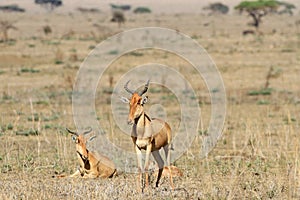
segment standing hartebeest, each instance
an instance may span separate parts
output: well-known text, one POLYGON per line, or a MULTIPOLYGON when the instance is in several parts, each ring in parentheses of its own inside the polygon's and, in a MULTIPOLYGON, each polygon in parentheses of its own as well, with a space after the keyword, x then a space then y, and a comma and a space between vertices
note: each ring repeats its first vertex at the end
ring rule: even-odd
MULTIPOLYGON (((163 146, 167 162, 167 166, 170 166, 170 160, 171 138, 171 129, 169 125, 164 121, 160 119, 150 118, 144 111, 144 105, 147 101, 147 96, 143 97, 141 96, 147 92, 149 84, 149 79, 143 90, 140 92, 133 91, 128 88, 129 81, 125 84, 124 89, 132 95, 130 100, 124 97, 122 99, 124 103, 129 103, 130 107, 128 118, 128 124, 132 125, 133 124, 131 136, 137 156, 139 175, 139 182, 143 182, 142 173, 144 174, 146 171, 146 186, 148 186, 148 182, 149 174, 148 175, 149 159, 150 154, 151 152, 157 163, 159 167, 156 183, 157 188, 164 168, 164 163, 159 151, 163 146), (141 150, 146 150, 146 155, 144 169, 142 166, 142 154, 141 150)), ((170 174, 170 183, 172 188, 174 188, 173 183, 172 177, 170 174)), ((142 183, 142 192, 144 187, 142 183)), ((171 171, 171 168, 168 169, 171 171)))

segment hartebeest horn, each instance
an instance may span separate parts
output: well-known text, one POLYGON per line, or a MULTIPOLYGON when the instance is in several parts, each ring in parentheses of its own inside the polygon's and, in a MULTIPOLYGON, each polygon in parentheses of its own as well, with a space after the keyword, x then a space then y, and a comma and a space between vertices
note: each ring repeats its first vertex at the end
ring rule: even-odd
POLYGON ((147 83, 146 83, 144 88, 143 91, 142 90, 139 94, 138 92, 139 96, 141 96, 145 93, 147 92, 149 85, 150 80, 148 80, 147 83))
POLYGON ((84 135, 90 133, 92 130, 91 126, 89 129, 83 132, 84 135))
POLYGON ((66 129, 68 132, 77 136, 80 135, 78 133, 67 128, 66 129))
POLYGON ((135 92, 133 91, 128 88, 128 84, 130 81, 131 80, 127 81, 125 85, 124 84, 124 88, 128 93, 133 94, 135 92))

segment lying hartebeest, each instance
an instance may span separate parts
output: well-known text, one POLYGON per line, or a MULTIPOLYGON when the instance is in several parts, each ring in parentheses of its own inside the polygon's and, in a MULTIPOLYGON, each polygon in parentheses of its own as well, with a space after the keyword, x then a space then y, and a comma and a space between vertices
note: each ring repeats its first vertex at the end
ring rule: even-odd
POLYGON ((87 140, 85 139, 84 135, 89 133, 93 130, 91 129, 87 131, 83 132, 83 134, 78 134, 77 132, 67 129, 68 132, 72 134, 72 138, 73 140, 76 144, 76 150, 78 158, 80 164, 80 168, 73 174, 69 176, 71 177, 75 177, 81 175, 81 177, 86 178, 98 178, 96 177, 105 178, 109 178, 113 177, 116 173, 116 169, 114 163, 107 157, 98 153, 99 152, 90 152, 86 147, 87 140))
MULTIPOLYGON (((128 124, 133 125, 131 135, 134 146, 137 156, 139 175, 139 185, 143 180, 143 174, 146 173, 146 186, 148 186, 148 182, 149 176, 148 172, 149 164, 149 157, 151 152, 159 167, 156 183, 157 188, 164 168, 164 163, 159 152, 162 147, 164 150, 167 162, 167 166, 170 166, 170 159, 171 137, 171 129, 169 125, 163 120, 154 118, 150 118, 144 111, 144 105, 147 101, 147 96, 143 97, 141 96, 147 92, 149 84, 149 79, 143 90, 139 93, 128 88, 129 81, 125 84, 124 89, 132 95, 130 100, 126 98, 122 98, 123 102, 128 103, 130 106, 128 118, 128 124), (146 150, 146 155, 144 169, 142 163, 142 154, 141 150, 146 150)), ((172 177, 170 172, 170 183, 172 188, 174 188, 173 183, 172 177)), ((145 186, 142 183, 142 192, 145 186)), ((168 169, 171 171, 171 168, 168 169)))

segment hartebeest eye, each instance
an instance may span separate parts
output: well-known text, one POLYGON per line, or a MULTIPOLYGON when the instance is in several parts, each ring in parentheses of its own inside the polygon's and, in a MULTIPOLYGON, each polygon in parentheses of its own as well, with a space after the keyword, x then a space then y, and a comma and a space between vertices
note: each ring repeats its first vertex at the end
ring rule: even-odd
POLYGON ((74 135, 71 137, 73 142, 77 143, 77 136, 74 135))

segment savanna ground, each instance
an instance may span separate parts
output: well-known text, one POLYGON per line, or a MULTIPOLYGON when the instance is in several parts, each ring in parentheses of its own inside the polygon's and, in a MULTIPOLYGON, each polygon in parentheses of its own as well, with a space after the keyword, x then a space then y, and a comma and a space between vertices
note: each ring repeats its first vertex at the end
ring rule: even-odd
MULTIPOLYGON (((300 199, 299 157, 300 93, 300 27, 295 24, 300 16, 269 16, 265 18, 261 28, 262 35, 251 35, 243 36, 241 33, 250 19, 244 16, 207 16, 192 14, 128 15, 126 23, 120 28, 115 24, 110 22, 110 15, 103 13, 49 14, 5 14, 0 15, 2 19, 12 20, 18 29, 9 31, 10 42, 0 44, 0 111, 1 115, 0 156, 1 177, 0 182, 0 199, 106 199, 268 199, 300 199), (99 120, 111 135, 110 128, 114 127, 111 117, 110 104, 111 91, 118 80, 123 74, 134 66, 153 61, 171 66, 180 71, 191 83, 196 93, 201 109, 201 122, 199 122, 199 132, 194 145, 173 164, 184 171, 184 177, 174 179, 177 190, 170 191, 167 179, 163 179, 159 188, 154 188, 154 182, 143 195, 136 192, 136 174, 124 173, 110 180, 89 180, 65 178, 52 178, 57 175, 74 173, 78 165, 74 145, 64 127, 75 128, 72 116, 72 104, 71 99, 73 84, 82 61, 95 46, 107 37, 124 30, 146 26, 160 26, 175 29, 189 35, 206 49, 216 63, 223 78, 227 96, 227 111, 223 134, 216 146, 205 159, 199 159, 201 139, 205 134, 210 116, 210 98, 204 82, 188 63, 174 55, 165 52, 150 50, 140 51, 123 56, 111 65, 100 81, 97 92, 96 107, 99 120), (53 32, 45 36, 42 28, 48 24, 53 32), (268 89, 263 89, 268 79, 268 89)), ((167 90, 153 85, 148 94, 152 102, 160 102, 167 111, 170 125, 176 127, 179 115, 176 98, 167 90)), ((132 146, 130 138, 123 138, 124 142, 132 146)), ((120 132, 116 126, 114 132, 120 132)), ((121 139, 115 138, 117 142, 121 139)))

